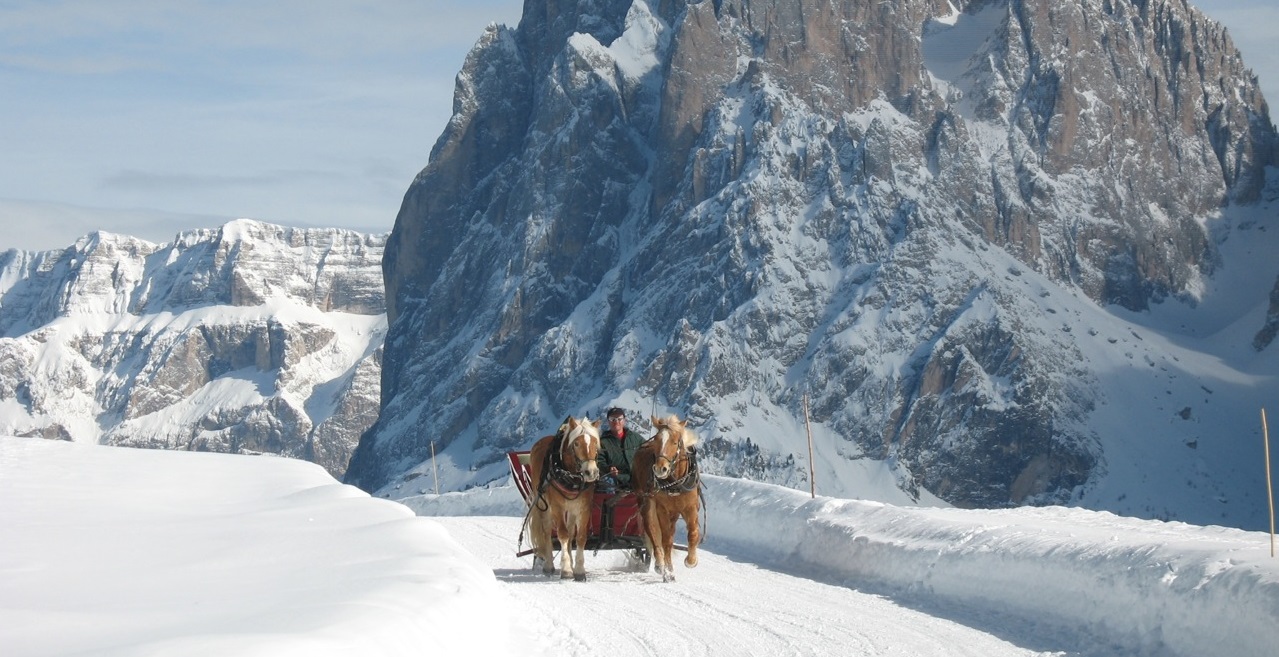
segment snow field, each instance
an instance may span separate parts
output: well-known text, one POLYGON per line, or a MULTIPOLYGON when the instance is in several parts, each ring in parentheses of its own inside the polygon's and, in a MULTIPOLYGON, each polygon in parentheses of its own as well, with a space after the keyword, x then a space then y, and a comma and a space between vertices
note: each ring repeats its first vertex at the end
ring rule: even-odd
POLYGON ((338 484, 318 465, 290 459, 118 448, 0 437, 0 644, 0 653, 9 657, 44 655, 324 656, 329 655, 512 654, 505 624, 488 621, 510 616, 491 572, 462 549, 437 523, 416 517, 402 505, 375 499, 352 487, 338 484))
MULTIPOLYGON (((932 616, 964 637, 973 630, 1005 655, 1189 657, 1193 655, 1263 655, 1279 642, 1279 560, 1270 557, 1266 533, 1137 519, 1059 506, 986 511, 915 507, 817 497, 778 486, 706 476, 706 558, 697 570, 677 565, 678 582, 666 586, 644 573, 615 573, 605 553, 589 558, 587 585, 535 577, 510 555, 499 568, 461 546, 496 541, 513 556, 522 503, 512 487, 412 497, 398 505, 337 483, 317 465, 285 458, 142 450, 0 436, 0 654, 21 657, 44 655, 314 655, 529 654, 530 591, 512 591, 509 582, 550 587, 574 598, 694 600, 703 618, 731 617, 766 627, 778 610, 741 601, 778 599, 803 576, 829 589, 866 592, 889 603, 874 620, 843 612, 840 629, 869 640, 868 655, 942 655, 958 648, 925 631, 902 637, 891 619, 932 616), (760 575, 721 576, 707 568, 756 563, 760 575), (472 517, 476 522, 451 522, 414 517, 414 513, 472 517), (512 535, 482 538, 449 533, 503 530, 512 535), (717 611, 706 606, 732 600, 735 606, 717 611)), ((605 649, 590 640, 601 620, 585 611, 555 619, 587 655, 605 649)), ((825 609, 820 603, 798 614, 806 618, 825 609)))

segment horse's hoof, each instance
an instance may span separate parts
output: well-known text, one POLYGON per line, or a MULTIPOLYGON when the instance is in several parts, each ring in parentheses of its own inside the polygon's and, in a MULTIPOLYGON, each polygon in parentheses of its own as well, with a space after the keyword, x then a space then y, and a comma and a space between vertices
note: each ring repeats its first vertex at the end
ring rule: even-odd
POLYGON ((574 574, 573 577, 574 581, 581 582, 585 582, 587 578, 585 574, 581 573, 582 574, 574 574))
POLYGON ((698 564, 697 558, 690 556, 685 558, 684 562, 687 567, 692 568, 696 567, 698 564))
POLYGON ((561 579, 569 579, 575 577, 573 573, 569 571, 563 571, 559 574, 561 579))

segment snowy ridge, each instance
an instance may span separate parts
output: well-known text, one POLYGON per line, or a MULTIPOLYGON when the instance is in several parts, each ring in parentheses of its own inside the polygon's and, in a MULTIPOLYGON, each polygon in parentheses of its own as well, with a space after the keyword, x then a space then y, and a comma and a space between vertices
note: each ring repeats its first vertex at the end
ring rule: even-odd
POLYGON ((336 229, 299 229, 240 219, 216 229, 183 232, 170 244, 158 245, 134 238, 97 232, 60 251, 29 253, 11 250, 0 256, 0 433, 142 447, 233 452, 271 452, 313 460, 340 477, 360 434, 376 415, 382 343, 386 325, 380 267, 385 238, 336 229))
POLYGON ((793 569, 865 589, 963 605, 1102 636, 1141 655, 1167 650, 1180 655, 1263 655, 1279 641, 1279 562, 1268 555, 1265 533, 1125 518, 1102 512, 1053 507, 982 511, 899 507, 870 502, 809 497, 796 491, 732 479, 709 478, 707 505, 714 533, 707 545, 748 553, 761 562, 793 569), (758 528, 767 528, 768 538, 761 542, 758 528))

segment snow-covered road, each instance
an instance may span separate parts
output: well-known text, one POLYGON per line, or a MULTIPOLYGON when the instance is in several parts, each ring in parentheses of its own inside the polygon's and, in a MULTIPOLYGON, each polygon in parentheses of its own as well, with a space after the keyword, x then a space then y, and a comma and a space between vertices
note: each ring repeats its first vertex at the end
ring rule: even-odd
POLYGON ((708 537, 697 569, 675 566, 679 581, 663 585, 656 575, 628 568, 624 552, 589 554, 587 583, 547 579, 531 571, 531 558, 515 558, 523 504, 512 486, 407 498, 398 505, 337 483, 315 464, 288 459, 114 448, 0 436, 0 656, 38 657, 182 655, 192 657, 506 656, 757 655, 1152 657, 1271 655, 1279 640, 1279 561, 1270 555, 1267 534, 1227 528, 1149 521, 1062 507, 969 511, 817 497, 766 484, 707 476, 708 537))
POLYGON ((1119 653, 1079 652, 1078 636, 1057 637, 1071 645, 1046 646, 1042 628, 1028 633, 1022 621, 974 617, 961 620, 936 609, 911 609, 885 597, 764 568, 703 549, 699 567, 687 570, 680 560, 676 566, 677 582, 664 585, 656 575, 631 569, 622 551, 587 553, 588 582, 549 579, 531 570, 531 557, 514 557, 521 519, 509 517, 437 517, 455 539, 492 568, 500 583, 528 614, 526 631, 532 632, 534 649, 543 654, 595 657, 599 655, 766 655, 953 656, 1102 655, 1119 653))

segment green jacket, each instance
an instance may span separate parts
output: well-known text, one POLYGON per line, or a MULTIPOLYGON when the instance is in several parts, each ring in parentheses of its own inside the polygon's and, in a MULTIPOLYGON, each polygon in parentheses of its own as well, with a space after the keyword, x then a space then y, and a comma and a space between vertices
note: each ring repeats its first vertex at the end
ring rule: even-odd
POLYGON ((624 432, 624 439, 620 440, 614 431, 610 429, 604 432, 601 437, 601 444, 596 460, 601 476, 606 475, 611 467, 616 467, 618 471, 617 479, 620 486, 629 488, 631 480, 631 463, 639 447, 645 440, 639 433, 628 428, 624 432))

